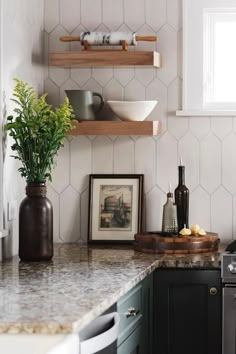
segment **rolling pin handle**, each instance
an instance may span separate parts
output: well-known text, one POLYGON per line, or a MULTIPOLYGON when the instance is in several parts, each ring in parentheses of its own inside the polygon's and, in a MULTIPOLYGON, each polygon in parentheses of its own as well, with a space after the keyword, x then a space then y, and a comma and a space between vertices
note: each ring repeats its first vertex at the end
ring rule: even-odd
POLYGON ((136 41, 143 41, 154 42, 159 40, 160 39, 156 36, 136 36, 136 41))
POLYGON ((80 36, 63 36, 59 38, 61 39, 60 40, 64 42, 79 41, 80 41, 80 36))

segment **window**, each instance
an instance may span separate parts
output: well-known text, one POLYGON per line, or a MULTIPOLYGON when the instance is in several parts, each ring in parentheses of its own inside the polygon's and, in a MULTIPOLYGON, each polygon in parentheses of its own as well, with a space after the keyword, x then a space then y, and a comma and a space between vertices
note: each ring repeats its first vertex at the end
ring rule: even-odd
POLYGON ((187 114, 198 115, 202 112, 202 115, 212 115, 216 113, 229 115, 236 111, 236 48, 235 44, 236 38, 236 0, 200 0, 196 1, 188 0, 183 0, 183 45, 184 49, 183 62, 183 109, 187 114))
POLYGON ((203 67, 204 83, 203 108, 208 109, 216 108, 219 109, 236 109, 236 46, 234 45, 236 38, 236 9, 223 9, 220 11, 216 9, 204 9, 204 19, 203 24, 204 38, 203 57, 204 63, 203 67))

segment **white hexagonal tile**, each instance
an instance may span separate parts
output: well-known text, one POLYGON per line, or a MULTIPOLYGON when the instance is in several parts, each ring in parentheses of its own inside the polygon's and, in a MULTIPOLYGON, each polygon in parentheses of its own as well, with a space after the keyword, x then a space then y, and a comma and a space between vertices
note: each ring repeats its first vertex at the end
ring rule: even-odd
POLYGON ((157 100, 158 102, 157 106, 154 109, 149 116, 147 120, 155 120, 153 121, 159 120, 161 123, 161 129, 162 133, 166 130, 167 120, 167 90, 166 86, 158 79, 156 78, 147 86, 146 91, 146 99, 149 100, 157 100))
POLYGON ((178 140, 182 138, 188 130, 188 127, 189 119, 185 117, 169 117, 168 120, 168 131, 178 140))
POLYGON ((230 117, 213 117, 215 118, 211 118, 211 129, 215 134, 217 136, 222 140, 228 135, 230 134, 230 133, 233 129, 233 119, 230 117))
POLYGON ((91 69, 89 68, 81 68, 77 69, 71 69, 71 77, 79 86, 83 86, 91 77, 91 69))
POLYGON ((93 31, 101 24, 102 20, 102 5, 101 0, 81 0, 81 23, 91 31, 93 31))
POLYGON ((208 194, 202 187, 198 186, 190 195, 189 210, 189 216, 190 226, 194 224, 199 224, 201 228, 206 229, 204 230, 210 231, 211 227, 210 224, 210 219, 211 215, 210 214, 210 208, 211 206, 210 197, 208 194))
POLYGON ((149 191, 156 183, 156 146, 155 142, 152 138, 142 137, 143 138, 138 138, 135 143, 135 173, 145 174, 144 175, 144 189, 145 193, 149 191))
POLYGON ((49 38, 49 50, 50 52, 59 51, 69 51, 70 46, 69 42, 64 42, 60 41, 60 37, 63 36, 67 36, 70 34, 61 26, 59 25, 50 33, 49 38))
POLYGON ((179 150, 178 161, 180 161, 180 157, 182 157, 185 167, 186 185, 189 189, 191 191, 195 188, 196 188, 199 183, 199 142, 192 134, 188 133, 179 141, 179 150))
POLYGON ((89 196, 89 189, 87 188, 81 195, 81 226, 80 224, 81 232, 80 239, 83 243, 87 243, 88 237, 88 214, 89 196))
POLYGON ((210 194, 214 192, 219 186, 221 182, 221 144, 219 140, 211 133, 205 138, 205 139, 201 141, 200 146, 200 183, 210 194))
POLYGON ((157 187, 155 186, 146 196, 146 230, 149 231, 157 231, 162 229, 162 225, 163 207, 166 201, 166 194, 157 187))
POLYGON ((232 196, 221 186, 211 197, 211 232, 218 232, 221 242, 228 241, 232 239, 232 196))
POLYGON ((98 92, 98 93, 102 94, 102 87, 92 78, 88 80, 82 88, 85 90, 90 90, 94 92, 98 92))
POLYGON ((178 57, 178 67, 177 69, 178 75, 182 80, 183 76, 183 33, 182 28, 179 32, 178 30, 177 39, 178 57))
POLYGON ((59 24, 59 0, 45 0, 44 5, 44 26, 45 30, 49 33, 59 24))
POLYGON ((145 22, 145 4, 144 6, 145 1, 143 0, 124 0, 124 21, 133 31, 137 31, 145 22))
POLYGON ((59 193, 61 193, 69 184, 69 171, 70 167, 69 158, 70 153, 69 148, 69 144, 67 140, 64 140, 64 147, 60 148, 58 155, 56 159, 56 166, 52 173, 52 181, 50 184, 55 191, 59 193))
POLYGON ((197 139, 201 140, 205 138, 208 134, 210 131, 210 118, 204 117, 191 117, 189 120, 189 127, 190 131, 197 139))
POLYGON ((64 28, 70 32, 72 32, 78 25, 80 21, 80 0, 60 0, 60 23, 64 28))
POLYGON ((123 136, 120 136, 115 140, 114 145, 114 173, 127 173, 131 174, 134 173, 134 142, 131 138, 123 136))
POLYGON ((60 236, 59 229, 59 195, 49 186, 47 186, 47 196, 51 202, 53 206, 53 242, 62 242, 62 241, 59 236, 60 236))
POLYGON ((53 83, 50 79, 46 79, 44 82, 44 92, 48 94, 47 97, 47 102, 52 105, 55 106, 59 106, 60 100, 60 91, 58 86, 53 83))
POLYGON ((69 243, 78 241, 80 237, 80 196, 78 192, 70 186, 60 195, 60 238, 65 242, 69 243))
POLYGON ((222 144, 222 182, 226 189, 232 193, 236 193, 236 153, 235 155, 236 147, 236 137, 234 133, 233 133, 226 137, 222 144))
POLYGON ((160 38, 158 45, 158 50, 161 54, 162 58, 162 66, 157 71, 157 75, 163 83, 164 83, 168 86, 177 76, 177 66, 178 62, 177 55, 178 51, 177 50, 177 33, 170 25, 166 25, 157 33, 160 38))
POLYGON ((123 0, 118 0, 114 1, 108 0, 103 0, 103 23, 107 26, 110 31, 116 31, 118 27, 122 24, 123 20, 123 0))
POLYGON ((69 78, 70 74, 70 70, 68 69, 52 67, 49 67, 49 76, 53 82, 55 82, 56 85, 60 87, 60 86, 64 84, 67 79, 69 78))
POLYGON ((44 30, 43 37, 43 46, 44 50, 43 57, 43 64, 44 76, 44 80, 46 80, 48 76, 49 68, 48 64, 49 62, 49 36, 47 32, 45 31, 44 30))
POLYGON ((179 30, 182 26, 182 0, 167 0, 167 20, 168 22, 174 29, 179 30))
MULTIPOLYGON (((124 23, 118 28, 118 32, 131 32, 132 30, 131 31, 131 27, 128 26, 128 25, 124 23)), ((129 50, 131 49, 133 48, 129 48, 129 50)))
POLYGON ((92 76, 98 83, 98 84, 102 86, 102 87, 106 85, 106 83, 112 79, 113 75, 113 69, 111 68, 93 68, 92 71, 92 76))
POLYGON ((66 90, 79 90, 80 88, 73 80, 69 79, 60 87, 60 102, 63 102, 65 97, 66 97, 65 89, 66 90))
POLYGON ((135 76, 145 87, 153 80, 156 75, 156 70, 153 68, 149 68, 143 67, 145 68, 136 67, 135 70, 135 76))
POLYGON ((145 100, 145 89, 143 85, 137 80, 134 78, 133 80, 129 82, 127 86, 125 88, 125 100, 145 100))
POLYGON ((70 156, 70 169, 71 173, 70 174, 71 184, 77 191, 81 192, 87 188, 88 184, 88 176, 91 172, 91 141, 85 137, 78 137, 70 143, 71 147, 70 156))
POLYGON ((157 31, 163 26, 166 21, 166 0, 157 0, 159 1, 153 0, 147 0, 145 1, 146 15, 146 21, 151 28, 155 31, 157 31))
POLYGON ((120 84, 124 87, 133 79, 134 75, 134 67, 128 67, 130 68, 123 67, 125 68, 119 67, 115 68, 114 69, 114 76, 120 84))
MULTIPOLYGON (((156 44, 157 42, 140 41, 137 43, 137 47, 136 45, 135 50, 140 51, 140 50, 147 51, 155 51, 156 49, 156 44)), ((143 36, 152 36, 156 34, 153 30, 154 29, 150 28, 147 24, 144 24, 137 32, 138 35, 143 36)))
POLYGON ((103 174, 108 173, 112 173, 113 169, 113 144, 111 140, 108 137, 104 136, 98 136, 92 143, 92 173, 101 173, 103 174))
POLYGON ((114 79, 112 79, 103 89, 103 95, 105 100, 123 100, 124 98, 124 89, 118 81, 114 79))
POLYGON ((168 182, 171 182, 173 189, 176 187, 177 183, 177 143, 175 139, 167 132, 161 136, 157 143, 157 183, 159 187, 163 190, 167 192, 168 190, 168 182))
POLYGON ((177 117, 176 115, 176 111, 180 109, 181 109, 182 101, 182 84, 180 79, 176 78, 170 85, 168 88, 168 130, 178 139, 179 139, 185 134, 188 129, 188 125, 189 119, 187 118, 181 117, 177 117))

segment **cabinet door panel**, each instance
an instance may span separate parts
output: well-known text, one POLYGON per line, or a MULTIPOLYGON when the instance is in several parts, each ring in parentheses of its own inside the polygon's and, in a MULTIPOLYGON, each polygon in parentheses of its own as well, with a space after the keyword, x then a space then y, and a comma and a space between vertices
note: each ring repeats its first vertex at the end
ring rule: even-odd
POLYGON ((142 328, 141 354, 152 354, 152 344, 153 338, 152 334, 153 330, 153 274, 149 274, 142 282, 142 313, 143 315, 142 328))
POLYGON ((117 350, 117 354, 141 354, 140 344, 141 334, 141 326, 138 326, 132 334, 119 346, 117 350))
POLYGON ((200 354, 207 354, 212 353, 217 354, 221 354, 221 306, 220 271, 216 270, 159 270, 155 273, 154 288, 154 297, 155 329, 154 338, 156 351, 162 354, 200 354), (210 289, 214 287, 217 288, 217 295, 210 295, 210 289))

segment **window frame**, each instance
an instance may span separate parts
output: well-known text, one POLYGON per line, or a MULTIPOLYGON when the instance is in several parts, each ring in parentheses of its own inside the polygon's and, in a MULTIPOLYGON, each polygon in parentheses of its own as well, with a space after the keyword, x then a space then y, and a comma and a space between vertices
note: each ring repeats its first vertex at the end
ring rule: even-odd
POLYGON ((203 56, 203 40, 204 36, 203 29, 203 8, 215 8, 217 7, 226 9, 227 8, 236 8, 235 4, 235 0, 200 0, 196 1, 188 0, 183 0, 183 81, 182 104, 182 109, 176 112, 176 116, 232 116, 236 115, 236 106, 226 110, 220 109, 216 105, 211 107, 204 107, 204 86, 203 67, 204 63, 203 56), (191 12, 195 16, 190 16, 191 12))
POLYGON ((232 19, 236 24, 236 6, 234 9, 222 8, 223 12, 217 9, 205 9, 203 16, 204 28, 208 31, 203 39, 203 45, 204 49, 203 54, 208 53, 203 59, 203 82, 204 86, 203 102, 203 106, 206 110, 213 109, 226 110, 224 109, 236 110, 236 100, 232 102, 227 102, 219 101, 215 102, 211 101, 205 101, 205 97, 210 96, 210 93, 213 94, 214 88, 214 62, 215 40, 215 33, 214 29, 216 24, 221 21, 228 22, 233 22, 232 19), (208 72, 211 78, 208 80, 206 76, 208 72), (229 14, 229 10, 233 10, 232 13, 229 14))

